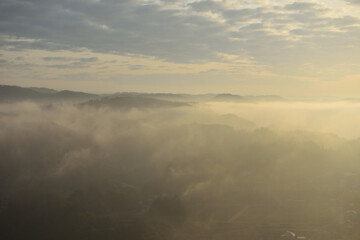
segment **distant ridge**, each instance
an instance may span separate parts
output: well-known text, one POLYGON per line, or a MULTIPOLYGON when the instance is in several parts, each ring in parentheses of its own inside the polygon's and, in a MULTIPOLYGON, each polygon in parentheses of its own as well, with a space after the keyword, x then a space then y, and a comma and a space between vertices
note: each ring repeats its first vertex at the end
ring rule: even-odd
POLYGON ((48 95, 44 93, 41 93, 33 89, 28 88, 24 88, 16 86, 14 86, 0 85, 0 101, 14 101, 33 100, 38 100, 46 96, 48 95))
POLYGON ((30 89, 34 90, 40 93, 55 93, 59 91, 56 90, 47 88, 39 87, 30 87, 30 89))
POLYGON ((217 94, 185 94, 165 93, 149 93, 129 92, 117 92, 119 93, 110 94, 106 95, 110 97, 129 96, 139 96, 146 97, 163 100, 178 101, 186 102, 193 101, 209 100, 215 96, 217 94))
POLYGON ((72 99, 87 100, 101 97, 99 95, 87 93, 81 92, 77 92, 66 90, 62 90, 64 91, 56 92, 57 93, 53 94, 54 98, 61 99, 72 99))
POLYGON ((216 101, 225 101, 232 102, 230 101, 236 102, 240 102, 238 101, 245 102, 250 102, 269 101, 285 101, 285 99, 279 96, 275 95, 270 95, 250 96, 243 96, 226 93, 222 93, 224 94, 219 94, 214 97, 213 100, 216 101))
POLYGON ((260 101, 285 101, 285 99, 279 96, 275 95, 261 95, 259 96, 247 96, 243 97, 247 100, 260 101))
POLYGON ((228 94, 229 93, 225 93, 223 94, 219 94, 214 97, 214 100, 221 101, 243 101, 244 99, 244 97, 238 95, 228 94))
POLYGON ((0 101, 6 102, 29 101, 87 101, 91 99, 99 98, 99 95, 81 92, 69 91, 70 90, 58 91, 52 89, 44 88, 35 88, 33 87, 29 88, 25 88, 16 86, 0 85, 0 101))
POLYGON ((58 91, 50 88, 32 87, 27 88, 23 87, 6 85, 0 85, 0 101, 3 102, 32 101, 46 101, 54 102, 71 101, 75 103, 79 103, 102 98, 107 98, 102 104, 112 104, 116 101, 125 101, 125 99, 132 99, 130 103, 140 106, 140 102, 135 104, 136 101, 149 101, 149 106, 153 103, 154 105, 161 104, 165 105, 165 102, 160 103, 153 100, 162 100, 167 101, 168 105, 172 105, 169 103, 189 103, 205 101, 240 102, 250 102, 273 101, 287 101, 283 98, 276 95, 245 96, 243 96, 228 93, 216 94, 186 94, 164 93, 121 92, 110 94, 96 94, 66 90, 58 91), (120 97, 118 100, 114 99, 120 97))
POLYGON ((177 102, 146 97, 139 95, 130 95, 126 96, 122 96, 114 97, 107 97, 99 99, 91 100, 87 102, 80 104, 80 106, 88 106, 97 108, 101 108, 105 107, 114 108, 126 109, 137 108, 141 109, 148 108, 156 108, 173 107, 190 106, 190 104, 183 102, 177 102))

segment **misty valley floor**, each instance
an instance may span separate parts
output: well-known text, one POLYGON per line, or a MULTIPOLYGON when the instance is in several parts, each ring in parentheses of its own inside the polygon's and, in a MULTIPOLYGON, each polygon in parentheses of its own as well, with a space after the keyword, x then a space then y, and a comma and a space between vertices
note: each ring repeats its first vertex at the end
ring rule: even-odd
POLYGON ((358 240, 360 235, 360 187, 360 142, 357 138, 347 139, 334 134, 312 131, 308 129, 281 131, 277 128, 261 127, 247 105, 236 104, 237 115, 230 114, 234 109, 218 111, 207 103, 197 103, 142 99, 122 99, 91 100, 85 104, 32 102, 0 103, 0 239, 135 239, 224 239, 275 240, 280 239, 345 240, 358 240))

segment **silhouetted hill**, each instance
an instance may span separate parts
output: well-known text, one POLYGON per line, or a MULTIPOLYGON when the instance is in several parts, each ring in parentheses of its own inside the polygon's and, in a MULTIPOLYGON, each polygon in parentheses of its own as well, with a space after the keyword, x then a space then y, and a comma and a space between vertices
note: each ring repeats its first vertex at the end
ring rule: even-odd
POLYGON ((259 96, 247 96, 243 97, 247 100, 260 101, 284 101, 285 99, 279 96, 275 95, 261 95, 259 96))
POLYGON ((214 97, 213 100, 218 101, 228 101, 239 102, 237 101, 245 102, 249 102, 268 101, 282 101, 286 100, 281 97, 276 95, 269 95, 251 96, 242 96, 225 93, 223 94, 219 94, 214 97))
POLYGON ((214 100, 219 101, 243 101, 244 99, 243 97, 238 95, 229 94, 225 93, 227 94, 219 94, 214 97, 214 100))
POLYGON ((29 101, 61 102, 66 101, 78 103, 101 98, 105 96, 101 101, 90 103, 99 106, 107 105, 113 107, 123 107, 127 105, 138 108, 149 107, 167 107, 182 106, 187 103, 206 101, 217 101, 240 102, 278 101, 284 101, 284 99, 279 96, 273 95, 251 96, 243 96, 226 93, 216 95, 214 94, 184 94, 162 93, 148 93, 126 92, 122 92, 111 94, 106 94, 100 95, 83 92, 70 91, 68 90, 58 91, 53 89, 34 87, 27 88, 15 86, 0 85, 0 101, 6 102, 29 101))
POLYGON ((15 86, 0 85, 0 101, 10 102, 25 101, 73 101, 77 102, 82 101, 87 101, 91 99, 98 98, 99 96, 95 94, 91 94, 82 92, 77 92, 65 90, 59 92, 55 90, 46 88, 36 88, 32 87, 30 88, 26 88, 15 86))
POLYGON ((181 102, 176 102, 146 97, 139 95, 127 95, 129 96, 110 97, 106 97, 101 99, 91 100, 85 103, 81 104, 81 106, 90 106, 98 108, 104 107, 117 108, 127 109, 134 108, 154 108, 167 107, 171 107, 190 106, 190 104, 181 102))
POLYGON ((40 93, 55 93, 59 91, 56 90, 47 88, 39 87, 30 87, 30 89, 34 90, 40 93))
POLYGON ((53 95, 53 98, 61 100, 61 99, 72 100, 80 100, 87 101, 91 99, 98 98, 99 96, 95 94, 86 93, 82 92, 76 92, 67 90, 63 90, 63 91, 58 92, 53 95))
POLYGON ((48 97, 48 94, 42 93, 30 88, 24 88, 15 86, 11 86, 1 85, 0 88, 0 100, 3 101, 13 101, 34 100, 39 100, 48 97))
POLYGON ((128 92, 119 92, 114 94, 104 95, 110 97, 131 96, 138 96, 156 99, 173 101, 188 102, 200 101, 204 101, 212 99, 215 95, 216 94, 186 94, 166 93, 148 93, 128 92))

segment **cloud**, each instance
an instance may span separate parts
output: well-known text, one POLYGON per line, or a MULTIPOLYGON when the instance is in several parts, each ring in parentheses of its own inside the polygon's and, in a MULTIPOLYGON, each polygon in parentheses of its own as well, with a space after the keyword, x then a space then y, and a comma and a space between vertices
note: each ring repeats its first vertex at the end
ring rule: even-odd
POLYGON ((111 53, 125 54, 130 53, 148 55, 175 61, 182 61, 201 58, 212 55, 211 52, 205 51, 207 47, 206 38, 215 38, 221 41, 221 27, 216 23, 205 18, 192 15, 187 16, 177 9, 163 9, 159 4, 153 3, 145 4, 141 1, 125 1, 117 2, 105 1, 99 2, 77 1, 63 1, 59 3, 51 2, 44 3, 37 1, 16 1, 7 0, 0 5, 0 12, 15 12, 10 15, 3 16, 3 22, 2 33, 19 38, 36 39, 32 42, 7 40, 3 43, 18 48, 24 47, 50 49, 56 47, 68 49, 84 47, 96 51, 111 53), (15 20, 14 15, 23 16, 20 20, 15 20), (203 32, 207 36, 202 36, 199 32, 203 32))
POLYGON ((203 12, 208 12, 206 11, 218 13, 217 12, 221 13, 224 9, 225 7, 222 2, 216 1, 197 1, 187 4, 193 9, 196 11, 203 12))
POLYGON ((143 65, 128 65, 128 68, 131 70, 140 70, 145 68, 145 66, 143 65))
MULTIPOLYGON (((2 203, 0 213, 4 236, 24 237, 30 234, 53 239, 76 239, 87 236, 89 231, 94 231, 95 236, 112 235, 116 238, 133 239, 137 236, 153 236, 160 233, 168 239, 176 232, 177 236, 185 236, 189 239, 199 239, 194 229, 202 232, 202 236, 210 237, 215 234, 208 228, 228 221, 244 208, 248 208, 248 213, 237 218, 243 224, 267 216, 269 220, 283 218, 286 223, 290 210, 296 221, 314 221, 337 224, 336 219, 344 215, 337 211, 331 212, 324 204, 336 207, 338 195, 350 207, 353 198, 343 199, 345 193, 354 196, 353 185, 359 171, 358 160, 359 142, 344 139, 333 135, 302 131, 284 132, 263 128, 255 128, 246 121, 233 115, 222 115, 209 111, 202 105, 184 108, 133 109, 125 111, 105 108, 78 107, 70 104, 52 105, 39 105, 27 102, 15 104, 0 104, 0 152, 2 157, 0 163, 0 193, 2 203), (299 203, 309 207, 298 209, 299 203), (288 196, 297 196, 295 200, 288 196)), ((319 110, 319 103, 294 104, 296 109, 304 107, 311 110, 319 110)), ((244 116, 252 111, 250 106, 242 106, 244 116)), ((268 108, 279 110, 279 106, 266 103, 268 108)), ((247 234, 258 232, 251 228, 246 230, 247 234)), ((231 232, 232 236, 241 237, 240 233, 231 232)), ((289 112, 281 108, 285 116, 289 112)))
POLYGON ((68 57, 43 57, 42 59, 47 62, 70 62, 72 63, 64 64, 54 64, 46 65, 44 66, 50 68, 65 69, 72 69, 89 67, 96 62, 98 62, 100 59, 97 57, 78 58, 68 57))
MULTIPOLYGON (((101 79, 105 76, 113 82, 117 81, 119 69, 128 75, 141 74, 145 78, 148 74, 159 75, 174 73, 181 83, 181 69, 188 67, 193 69, 192 77, 196 78, 199 70, 191 64, 209 65, 208 69, 217 69, 216 64, 223 75, 234 73, 233 79, 254 79, 257 74, 257 81, 264 81, 264 77, 259 70, 266 68, 267 72, 282 78, 289 76, 288 85, 293 86, 297 83, 291 79, 308 78, 322 80, 340 78, 357 73, 355 68, 347 67, 354 62, 360 61, 358 40, 360 20, 348 7, 340 11, 334 4, 315 1, 292 2, 286 1, 274 2, 256 1, 239 3, 232 1, 152 1, 139 0, 117 1, 87 1, 79 0, 47 1, 5 0, 0 2, 1 23, 0 50, 7 55, 3 58, 9 62, 8 66, 15 64, 12 60, 15 53, 25 55, 27 50, 45 53, 39 57, 48 62, 48 66, 44 66, 40 75, 56 77, 55 69, 67 69, 71 71, 88 68, 101 79), (130 65, 139 65, 136 71, 132 71, 133 66, 110 64, 101 67, 111 69, 106 74, 98 67, 79 59, 79 55, 89 59, 98 57, 98 64, 102 63, 103 56, 119 55, 113 58, 133 57, 139 60, 130 65), (235 59, 223 59, 222 55, 230 55, 251 61, 252 65, 238 67, 235 59), (78 59, 60 61, 59 57, 70 57, 62 52, 78 54, 78 59), (169 65, 168 72, 155 66, 169 65), (332 70, 339 66, 339 62, 344 63, 342 68, 338 68, 335 75, 332 70), (229 66, 219 65, 227 63, 235 66, 229 66)), ((31 65, 30 58, 24 58, 23 64, 31 65)), ((19 73, 11 77, 20 83, 19 73)), ((22 72, 22 83, 28 75, 22 72)), ((38 62, 35 66, 41 66, 43 62, 38 62)), ((219 77, 212 74, 212 80, 219 77)))
MULTIPOLYGON (((170 61, 179 62, 198 61, 216 59, 216 52, 239 54, 244 50, 260 60, 276 57, 256 53, 255 48, 267 43, 269 39, 281 36, 282 40, 281 44, 273 46, 279 51, 285 50, 280 46, 286 42, 285 46, 291 44, 288 40, 292 32, 288 30, 280 33, 279 28, 287 29, 291 25, 305 24, 306 30, 314 29, 317 23, 324 22, 323 28, 341 27, 341 21, 337 21, 337 26, 331 26, 331 18, 321 16, 330 10, 324 6, 316 3, 300 2, 289 4, 282 7, 276 7, 264 5, 256 8, 238 7, 234 9, 227 5, 217 1, 196 1, 181 7, 166 8, 172 6, 173 2, 166 2, 122 1, 118 2, 108 1, 24 1, 4 0, 0 5, 0 12, 4 13, 1 19, 1 31, 7 38, 2 37, 2 46, 8 46, 18 50, 27 48, 52 50, 61 49, 75 49, 86 48, 96 52, 123 54, 139 54, 156 57, 170 61), (238 35, 246 41, 253 41, 252 33, 244 30, 254 25, 255 21, 264 26, 267 31, 257 34, 257 41, 250 45, 246 44, 242 41, 233 41, 231 37, 238 35), (218 18, 199 14, 201 12, 212 12, 218 14, 218 18), (237 27, 240 23, 244 27, 237 27)), ((351 22, 359 22, 354 17, 351 22)))
POLYGON ((90 63, 99 61, 99 58, 95 57, 91 57, 87 58, 83 58, 77 59, 82 63, 90 63))
POLYGON ((294 3, 286 5, 285 8, 285 9, 289 10, 300 11, 313 11, 313 9, 319 6, 318 4, 310 2, 294 2, 294 3))
POLYGON ((46 61, 72 61, 73 59, 74 58, 62 57, 43 57, 43 60, 46 61))
POLYGON ((344 0, 348 3, 355 4, 360 4, 360 1, 358 0, 344 0))

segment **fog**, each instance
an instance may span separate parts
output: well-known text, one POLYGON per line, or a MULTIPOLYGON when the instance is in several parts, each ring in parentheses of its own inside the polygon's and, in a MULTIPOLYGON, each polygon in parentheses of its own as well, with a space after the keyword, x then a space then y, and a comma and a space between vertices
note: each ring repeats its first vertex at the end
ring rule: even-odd
POLYGON ((332 133, 347 138, 355 139, 360 137, 360 126, 357 124, 360 120, 360 102, 343 101, 293 102, 285 102, 270 102, 252 103, 210 102, 206 104, 207 108, 221 114, 226 114, 230 113, 257 123, 258 128, 260 126, 281 131, 295 131, 293 130, 314 131, 324 133, 332 133))
POLYGON ((358 239, 360 222, 360 187, 360 148, 358 120, 360 104, 340 102, 334 103, 291 102, 275 103, 194 103, 186 105, 118 108, 64 103, 52 104, 21 102, 0 104, 0 236, 4 239, 251 239, 294 239, 285 237, 287 231, 308 239, 358 239))

